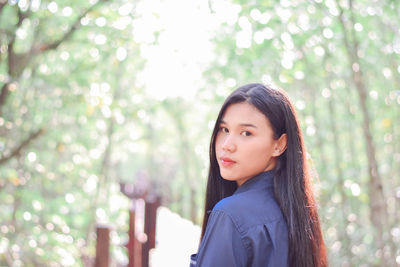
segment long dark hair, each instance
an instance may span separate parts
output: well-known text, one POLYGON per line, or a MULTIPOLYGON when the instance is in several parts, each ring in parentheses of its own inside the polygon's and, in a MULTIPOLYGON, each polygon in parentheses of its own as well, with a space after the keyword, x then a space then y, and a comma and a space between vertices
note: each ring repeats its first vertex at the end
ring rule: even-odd
POLYGON ((288 97, 283 90, 270 88, 260 84, 255 83, 245 85, 235 90, 225 101, 218 115, 212 135, 209 149, 210 163, 206 193, 205 211, 203 221, 201 238, 203 238, 207 224, 210 212, 218 201, 233 194, 237 187, 236 181, 228 181, 222 178, 216 156, 215 143, 220 124, 227 107, 235 103, 246 102, 254 106, 267 117, 274 131, 274 138, 278 139, 282 134, 287 133, 287 149, 278 157, 274 173, 274 193, 288 226, 289 246, 289 265, 299 267, 322 267, 327 266, 326 252, 311 184, 306 158, 306 153, 300 128, 295 110, 288 97))

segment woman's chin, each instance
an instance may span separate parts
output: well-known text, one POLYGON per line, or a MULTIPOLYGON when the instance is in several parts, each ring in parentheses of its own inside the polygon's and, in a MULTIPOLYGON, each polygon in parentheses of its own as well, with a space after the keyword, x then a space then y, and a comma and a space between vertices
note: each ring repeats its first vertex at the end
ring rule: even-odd
POLYGON ((231 173, 226 171, 221 170, 220 173, 221 177, 225 180, 232 181, 236 181, 238 178, 231 173))

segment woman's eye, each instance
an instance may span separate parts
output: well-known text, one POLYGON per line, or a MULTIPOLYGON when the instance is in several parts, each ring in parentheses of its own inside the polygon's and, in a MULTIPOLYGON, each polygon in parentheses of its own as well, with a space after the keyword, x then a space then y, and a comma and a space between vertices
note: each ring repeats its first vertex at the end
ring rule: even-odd
POLYGON ((225 127, 220 127, 220 131, 224 133, 228 133, 229 132, 227 128, 225 127))
POLYGON ((246 136, 251 136, 251 133, 247 131, 243 131, 241 134, 241 135, 246 136))

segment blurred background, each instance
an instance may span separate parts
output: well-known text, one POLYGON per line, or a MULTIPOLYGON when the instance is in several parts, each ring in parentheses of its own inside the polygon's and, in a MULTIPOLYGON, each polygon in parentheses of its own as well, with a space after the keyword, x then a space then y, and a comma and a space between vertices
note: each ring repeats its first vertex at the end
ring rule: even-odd
POLYGON ((0 0, 0 266, 85 266, 85 259, 93 259, 96 245, 95 224, 112 225, 111 256, 115 265, 127 263, 126 244, 131 201, 120 192, 120 183, 135 184, 144 178, 152 191, 163 197, 157 223, 158 245, 176 252, 157 252, 171 257, 171 265, 159 260, 159 266, 189 266, 188 253, 196 253, 203 208, 208 162, 208 148, 211 131, 221 104, 230 92, 244 83, 257 82, 276 85, 287 91, 298 111, 313 173, 323 230, 331 266, 400 266, 400 2, 396 0, 363 1, 341 0, 93 0, 86 1, 69 0, 0 0), (180 247, 191 248, 185 254, 180 247))

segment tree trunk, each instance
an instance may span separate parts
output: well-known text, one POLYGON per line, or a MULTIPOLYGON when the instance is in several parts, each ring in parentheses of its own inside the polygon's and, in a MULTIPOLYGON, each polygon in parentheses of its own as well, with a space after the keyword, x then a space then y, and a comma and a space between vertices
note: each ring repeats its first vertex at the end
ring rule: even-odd
MULTIPOLYGON (((327 163, 328 161, 326 155, 324 144, 323 137, 322 137, 319 129, 321 129, 320 121, 321 121, 319 114, 317 111, 316 104, 317 102, 315 92, 316 92, 316 88, 310 88, 310 95, 311 99, 310 103, 311 107, 311 114, 313 117, 315 121, 314 123, 317 130, 316 133, 316 138, 317 148, 319 152, 319 153, 316 154, 320 156, 320 161, 318 162, 327 163)), ((326 175, 325 167, 324 170, 324 175, 326 175)), ((318 165, 316 168, 318 169, 318 165)))
POLYGON ((179 135, 178 137, 179 143, 179 149, 180 159, 182 163, 182 166, 184 178, 188 183, 190 187, 189 196, 189 214, 190 218, 193 222, 197 222, 197 211, 195 199, 195 195, 196 191, 193 184, 192 177, 190 170, 191 166, 191 156, 189 144, 186 132, 183 121, 182 114, 184 114, 179 106, 179 104, 175 104, 175 108, 177 108, 177 110, 174 109, 170 110, 172 118, 175 122, 176 128, 179 135))
POLYGON ((333 92, 328 100, 329 115, 331 131, 333 135, 334 157, 335 164, 335 168, 337 173, 337 186, 341 196, 341 210, 342 214, 341 227, 339 227, 343 230, 340 235, 340 240, 342 240, 344 253, 347 259, 347 263, 350 264, 352 256, 351 253, 351 239, 345 230, 347 225, 347 217, 346 215, 350 213, 348 205, 349 201, 344 190, 344 182, 343 178, 344 176, 343 171, 341 165, 341 155, 344 153, 340 145, 339 136, 337 131, 336 118, 336 112, 333 101, 333 92))
POLYGON ((369 186, 370 219, 376 230, 376 242, 379 249, 382 260, 382 265, 387 266, 391 265, 390 261, 385 252, 385 240, 384 233, 387 223, 388 214, 380 174, 379 176, 378 166, 376 158, 375 148, 372 137, 371 130, 371 121, 369 111, 367 105, 367 89, 363 75, 362 68, 358 54, 358 41, 354 33, 354 22, 352 6, 352 0, 349 0, 349 9, 351 16, 349 29, 353 29, 348 31, 345 23, 344 14, 344 10, 336 0, 337 6, 340 11, 339 20, 343 33, 344 39, 344 46, 346 50, 350 67, 352 71, 352 80, 357 90, 357 92, 361 109, 363 122, 362 125, 367 151, 368 164, 369 186), (348 38, 348 34, 352 35, 353 42, 351 44, 348 38))
MULTIPOLYGON (((394 198, 393 216, 390 222, 391 228, 396 227, 400 219, 400 196, 397 198, 397 190, 400 186, 399 182, 400 178, 399 173, 400 175, 400 159, 395 157, 400 154, 400 143, 396 137, 400 137, 400 128, 398 124, 393 122, 400 122, 400 112, 399 110, 391 120, 390 123, 393 145, 392 143, 393 151, 391 159, 391 170, 390 177, 392 177, 392 184, 388 188, 393 189, 392 193, 392 197, 394 198)), ((400 38, 397 27, 396 27, 389 22, 385 23, 380 20, 379 30, 387 35, 382 38, 384 42, 389 44, 393 42, 391 34, 392 34, 398 38, 400 38)), ((393 78, 394 88, 400 88, 400 76, 398 70, 398 63, 397 58, 390 54, 387 59, 387 63, 391 69, 393 78)), ((392 245, 392 255, 396 255, 396 247, 392 245)), ((399 9, 397 5, 394 9, 395 10, 399 9)), ((392 4, 398 4, 398 2, 393 2, 392 4)), ((395 105, 397 103, 392 103, 395 105)))

